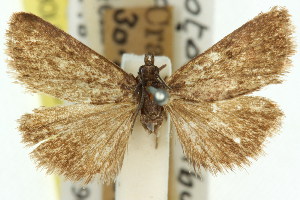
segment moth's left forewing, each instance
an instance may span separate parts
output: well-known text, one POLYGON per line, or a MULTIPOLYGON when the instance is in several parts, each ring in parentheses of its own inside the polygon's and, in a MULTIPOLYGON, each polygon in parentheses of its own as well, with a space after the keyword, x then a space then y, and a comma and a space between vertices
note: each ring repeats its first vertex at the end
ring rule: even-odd
POLYGON ((194 168, 198 171, 201 166, 214 174, 220 172, 250 164, 250 160, 259 156, 262 152, 262 148, 267 138, 275 134, 278 130, 283 114, 274 102, 262 97, 241 96, 233 99, 215 102, 194 102, 181 99, 172 99, 165 108, 170 114, 171 120, 174 125, 184 152, 189 161, 193 164, 194 168))

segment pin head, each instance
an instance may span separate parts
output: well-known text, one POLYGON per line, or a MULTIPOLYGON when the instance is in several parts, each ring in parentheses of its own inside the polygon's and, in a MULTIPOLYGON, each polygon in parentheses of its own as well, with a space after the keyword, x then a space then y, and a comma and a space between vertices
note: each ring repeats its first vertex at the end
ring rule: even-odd
POLYGON ((159 105, 162 106, 168 103, 169 98, 169 94, 168 93, 165 89, 155 88, 151 86, 149 86, 148 88, 147 86, 147 91, 153 95, 154 102, 159 105))

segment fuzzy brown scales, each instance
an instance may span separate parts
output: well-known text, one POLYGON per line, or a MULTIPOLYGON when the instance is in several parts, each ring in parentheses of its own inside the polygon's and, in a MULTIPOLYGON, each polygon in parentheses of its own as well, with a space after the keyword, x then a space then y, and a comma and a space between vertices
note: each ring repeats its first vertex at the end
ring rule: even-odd
POLYGON ((12 58, 9 62, 12 72, 18 81, 25 84, 28 89, 33 92, 42 92, 51 95, 55 97, 73 102, 86 102, 96 104, 111 102, 123 102, 131 99, 133 100, 132 96, 136 82, 134 77, 127 74, 116 65, 102 56, 98 54, 63 31, 58 29, 49 23, 34 15, 26 13, 15 13, 10 20, 10 27, 7 32, 7 36, 8 55, 12 58))
POLYGON ((46 168, 48 173, 62 174, 67 178, 71 180, 82 180, 87 183, 97 174, 104 182, 112 182, 118 173, 122 165, 122 161, 125 153, 133 122, 133 116, 137 106, 132 103, 115 103, 111 104, 98 105, 86 104, 78 104, 48 108, 35 109, 33 113, 24 115, 20 120, 20 130, 23 134, 23 142, 30 145, 40 144, 32 153, 32 157, 37 161, 38 166, 46 168))
POLYGON ((175 72, 172 76, 167 79, 167 84, 172 86, 171 94, 181 98, 199 101, 199 100, 212 101, 226 99, 245 94, 248 94, 269 84, 280 83, 282 82, 280 75, 285 74, 291 63, 289 58, 294 52, 295 47, 292 41, 292 28, 288 13, 286 9, 274 7, 270 12, 262 13, 233 32, 217 43, 205 52, 192 60, 175 72))
POLYGON ((129 137, 137 115, 141 113, 141 122, 150 133, 157 133, 162 121, 165 110, 169 112, 186 156, 195 169, 199 170, 201 166, 215 174, 222 171, 250 164, 250 159, 260 156, 265 140, 277 132, 283 114, 275 104, 266 98, 259 97, 241 96, 257 90, 269 84, 281 83, 281 76, 286 73, 290 64, 290 57, 294 52, 291 23, 286 9, 276 7, 269 12, 261 14, 221 40, 211 48, 182 67, 166 80, 171 97, 168 104, 162 107, 154 104, 152 96, 145 88, 149 86, 168 88, 157 74, 159 69, 151 63, 141 67, 139 75, 135 78, 67 34, 32 14, 18 13, 13 15, 7 35, 7 41, 10 69, 18 81, 34 92, 43 92, 78 104, 47 108, 35 109, 32 114, 25 114, 19 121, 24 143, 28 145, 39 145, 31 154, 39 166, 46 168, 48 172, 61 174, 72 180, 82 180, 87 183, 98 174, 103 182, 113 182, 121 168, 129 137))
POLYGON ((255 158, 262 153, 263 142, 277 131, 283 114, 273 102, 264 98, 260 97, 241 96, 228 100, 213 102, 188 102, 184 100, 171 100, 171 102, 167 107, 167 111, 171 114, 171 119, 176 129, 184 151, 189 160, 197 170, 201 166, 213 173, 221 172, 228 169, 232 169, 236 166, 250 165, 250 158, 255 158))

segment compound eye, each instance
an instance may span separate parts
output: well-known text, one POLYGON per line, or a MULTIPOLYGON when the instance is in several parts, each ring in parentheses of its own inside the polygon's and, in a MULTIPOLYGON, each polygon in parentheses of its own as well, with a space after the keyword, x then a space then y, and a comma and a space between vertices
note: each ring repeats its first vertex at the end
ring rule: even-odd
POLYGON ((140 67, 139 70, 139 74, 142 74, 144 70, 144 67, 140 67))
POLYGON ((158 67, 155 67, 155 74, 159 75, 159 71, 160 72, 158 67))

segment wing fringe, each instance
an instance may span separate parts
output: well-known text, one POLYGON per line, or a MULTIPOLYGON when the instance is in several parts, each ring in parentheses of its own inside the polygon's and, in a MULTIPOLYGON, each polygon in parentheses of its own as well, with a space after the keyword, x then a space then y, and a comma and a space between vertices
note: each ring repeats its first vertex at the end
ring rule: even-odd
POLYGON ((122 166, 124 155, 126 151, 129 137, 132 130, 133 116, 137 105, 128 103, 120 103, 116 104, 95 105, 85 104, 79 104, 47 108, 35 109, 34 113, 24 115, 20 120, 20 130, 23 134, 23 142, 30 146, 37 146, 30 155, 35 160, 38 167, 46 169, 47 173, 52 174, 60 174, 73 181, 82 181, 86 184, 97 177, 102 181, 106 183, 110 183, 114 181, 122 166))
POLYGON ((183 100, 173 100, 166 108, 170 113, 172 122, 175 127, 184 152, 189 161, 193 166, 196 171, 200 173, 201 166, 213 174, 229 170, 233 170, 236 167, 243 167, 251 164, 251 159, 257 159, 263 152, 263 147, 268 138, 276 134, 279 130, 283 114, 276 104, 265 98, 261 97, 252 97, 247 96, 243 97, 239 97, 229 100, 212 103, 206 102, 191 102, 183 100))

